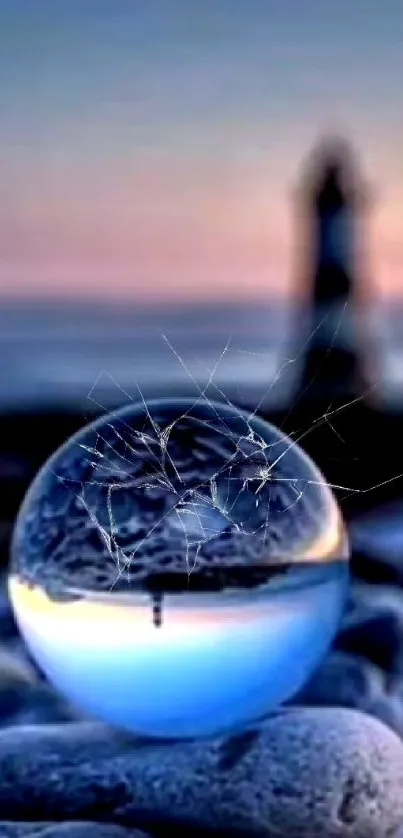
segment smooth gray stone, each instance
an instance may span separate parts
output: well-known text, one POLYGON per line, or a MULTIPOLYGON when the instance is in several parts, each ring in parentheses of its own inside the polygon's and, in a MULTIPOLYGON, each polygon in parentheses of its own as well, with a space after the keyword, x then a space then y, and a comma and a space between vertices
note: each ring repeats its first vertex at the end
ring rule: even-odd
MULTIPOLYGON (((5 523, 0 520, 0 636, 2 642, 7 641, 18 636, 18 632, 7 590, 7 582, 5 574, 1 572, 1 564, 4 562, 1 556, 3 545, 3 539, 5 543, 3 524, 5 523)), ((8 547, 7 545, 6 556, 8 552, 8 547)))
POLYGON ((162 825, 169 831, 177 827, 225 830, 229 833, 246 835, 250 838, 274 838, 280 836, 304 838, 383 838, 394 833, 403 821, 403 745, 395 734, 377 720, 354 710, 322 708, 288 708, 273 714, 259 726, 229 738, 173 744, 153 744, 95 723, 88 723, 7 729, 0 734, 0 809, 3 818, 25 820, 83 819, 108 821, 150 830, 162 825))
POLYGON ((148 838, 146 833, 112 824, 106 824, 91 822, 70 822, 56 823, 44 822, 40 823, 8 822, 0 821, 0 838, 148 838))
POLYGON ((402 641, 403 629, 402 615, 388 608, 378 609, 373 608, 373 613, 360 623, 342 629, 336 641, 337 648, 346 652, 365 657, 388 673, 398 674, 402 672, 403 645, 402 641))
POLYGON ((376 717, 403 738, 403 683, 401 679, 394 682, 387 678, 382 670, 362 657, 335 651, 331 652, 310 680, 295 698, 292 703, 307 706, 336 706, 357 709, 376 717))
POLYGON ((28 660, 24 660, 23 656, 16 650, 12 650, 4 644, 0 644, 0 728, 4 726, 13 726, 21 724, 36 724, 65 722, 83 720, 83 715, 70 706, 51 686, 39 680, 37 672, 28 660))
POLYGON ((403 738, 403 700, 398 696, 391 693, 377 698, 369 709, 371 713, 387 725, 401 737, 403 738))
POLYGON ((403 616, 403 589, 392 585, 375 585, 362 582, 356 582, 354 586, 354 598, 357 607, 362 609, 371 610, 373 614, 375 609, 389 609, 399 615, 403 616))
POLYGON ((381 670, 362 657, 358 657, 342 652, 333 651, 329 654, 315 673, 294 700, 293 704, 316 706, 333 706, 348 707, 368 711, 374 701, 384 693, 384 676, 381 670))
POLYGON ((351 588, 350 601, 350 608, 345 615, 335 645, 338 649, 359 655, 363 655, 390 674, 403 674, 403 591, 396 587, 389 585, 357 583, 351 588))
POLYGON ((400 675, 396 677, 391 677, 388 684, 389 694, 392 695, 401 702, 403 707, 403 679, 400 675))
POLYGON ((14 727, 18 725, 35 725, 76 722, 84 719, 84 715, 74 708, 49 686, 45 683, 38 683, 33 685, 29 684, 21 685, 0 690, 0 727, 14 727))
POLYGON ((401 571, 401 560, 403 548, 403 503, 401 499, 381 506, 371 512, 357 518, 350 526, 350 533, 353 549, 364 551, 370 557, 379 558, 395 566, 401 571))
POLYGON ((34 668, 18 654, 12 651, 4 644, 0 643, 0 690, 13 686, 32 684, 38 679, 34 668))

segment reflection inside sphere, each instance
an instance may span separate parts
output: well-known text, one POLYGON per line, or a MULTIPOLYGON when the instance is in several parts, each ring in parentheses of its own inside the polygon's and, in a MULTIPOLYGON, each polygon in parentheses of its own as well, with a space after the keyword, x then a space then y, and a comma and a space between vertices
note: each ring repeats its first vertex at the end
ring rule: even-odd
POLYGON ((19 514, 13 537, 9 590, 17 621, 31 653, 51 682, 74 703, 98 717, 143 735, 172 738, 203 736, 237 729, 259 718, 276 705, 294 695, 324 655, 337 628, 344 603, 347 579, 347 542, 338 506, 322 475, 298 445, 262 419, 231 406, 201 399, 197 401, 165 399, 132 405, 94 421, 69 440, 45 464, 30 487, 19 514))

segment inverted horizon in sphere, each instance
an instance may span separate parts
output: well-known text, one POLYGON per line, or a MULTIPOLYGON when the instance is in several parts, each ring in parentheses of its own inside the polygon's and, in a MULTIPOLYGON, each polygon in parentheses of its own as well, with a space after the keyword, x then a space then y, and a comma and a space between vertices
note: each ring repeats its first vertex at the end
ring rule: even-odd
POLYGON ((145 608, 139 618, 135 604, 122 619, 119 605, 109 604, 116 617, 103 621, 102 606, 85 610, 85 599, 79 621, 70 604, 56 603, 51 620, 29 607, 30 592, 17 580, 10 580, 10 591, 21 629, 37 661, 60 691, 68 696, 73 703, 118 726, 127 727, 136 733, 167 738, 176 737, 209 736, 216 731, 237 729, 244 719, 256 719, 286 699, 305 682, 324 653, 341 615, 347 578, 346 562, 333 562, 322 566, 315 584, 310 585, 310 567, 306 568, 306 578, 292 591, 272 595, 269 587, 257 597, 240 598, 232 605, 224 602, 221 609, 218 603, 213 623, 207 603, 201 607, 194 624, 191 611, 180 609, 177 619, 167 606, 162 629, 154 627, 145 608), (19 605, 23 595, 25 602, 24 609, 19 605))

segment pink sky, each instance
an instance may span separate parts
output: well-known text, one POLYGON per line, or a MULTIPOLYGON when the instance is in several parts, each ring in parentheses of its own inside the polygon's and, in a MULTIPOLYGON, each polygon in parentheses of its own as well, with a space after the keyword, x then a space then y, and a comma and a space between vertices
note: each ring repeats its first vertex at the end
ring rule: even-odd
POLYGON ((185 14, 181 0, 172 0, 169 16, 162 1, 129 14, 127 3, 117 0, 109 6, 73 0, 67 5, 34 0, 35 14, 21 14, 22 0, 6 1, 0 12, 0 100, 2 119, 0 130, 0 294, 132 297, 136 299, 256 298, 297 288, 293 194, 304 157, 331 120, 355 145, 378 197, 365 233, 366 276, 383 295, 403 293, 403 189, 401 96, 403 11, 389 14, 358 0, 353 10, 347 0, 339 0, 337 10, 318 0, 299 5, 291 0, 266 4, 256 0, 237 6, 238 14, 228 15, 228 0, 209 0, 185 14))
MULTIPOLYGON (((254 161, 240 165, 233 161, 175 161, 148 159, 145 154, 140 166, 137 159, 131 167, 126 159, 124 170, 92 172, 91 179, 86 179, 59 168, 38 167, 13 197, 12 212, 6 205, 2 213, 0 233, 0 289, 11 294, 65 294, 106 297, 119 295, 147 299, 246 297, 260 297, 272 293, 290 293, 298 281, 295 270, 299 257, 294 248, 295 221, 292 200, 292 178, 282 178, 285 160, 275 181, 262 155, 254 161)), ((369 278, 383 294, 402 293, 403 244, 399 237, 401 202, 396 188, 382 201, 380 196, 365 224, 365 254, 369 278)))

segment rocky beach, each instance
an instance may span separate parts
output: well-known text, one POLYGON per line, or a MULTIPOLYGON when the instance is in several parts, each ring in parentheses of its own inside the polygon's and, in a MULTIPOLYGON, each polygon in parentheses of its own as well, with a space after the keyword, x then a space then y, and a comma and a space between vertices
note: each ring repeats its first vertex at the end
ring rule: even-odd
POLYGON ((283 836, 374 838, 397 835, 403 820, 402 784, 403 780, 403 582, 398 549, 403 507, 395 503, 391 509, 376 508, 348 523, 353 550, 353 581, 345 616, 332 648, 311 680, 292 701, 240 735, 189 742, 157 743, 114 730, 87 717, 64 701, 45 680, 30 658, 17 632, 5 587, 11 530, 21 499, 39 466, 59 443, 83 422, 78 415, 4 417, 2 439, 7 441, 0 459, 2 497, 1 546, 2 583, 0 605, 0 836, 7 838, 86 838, 93 835, 108 838, 176 835, 242 835, 272 838, 283 836))

